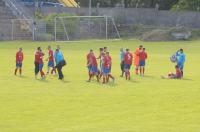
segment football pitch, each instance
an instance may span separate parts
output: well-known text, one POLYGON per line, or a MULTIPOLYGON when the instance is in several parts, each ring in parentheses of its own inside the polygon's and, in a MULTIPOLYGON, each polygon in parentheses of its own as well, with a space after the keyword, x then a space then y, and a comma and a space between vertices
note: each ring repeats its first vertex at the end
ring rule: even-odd
MULTIPOLYGON (((200 41, 159 42, 143 42, 136 40, 104 41, 93 41, 73 42, 28 42, 24 41, 4 42, 0 42, 0 55, 1 59, 0 72, 0 131, 3 132, 199 132, 200 130, 200 63, 200 41), (34 52, 37 46, 41 46, 47 57, 47 46, 50 45, 55 49, 56 45, 60 45, 63 53, 67 61, 67 65, 63 70, 65 77, 64 81, 59 81, 56 76, 50 75, 44 80, 34 79, 34 52), (113 62, 112 73, 116 78, 115 83, 104 84, 93 81, 90 83, 86 82, 88 75, 86 65, 86 55, 90 49, 94 50, 96 56, 99 56, 99 47, 108 46, 113 62), (128 81, 121 77, 119 53, 120 48, 128 48, 132 51, 142 43, 147 51, 148 57, 145 76, 142 77, 134 75, 134 66, 131 70, 132 78, 128 81), (183 48, 186 55, 186 61, 184 78, 180 80, 175 80, 161 79, 160 75, 167 75, 170 71, 175 72, 174 64, 170 62, 169 57, 180 48, 183 48), (15 53, 19 47, 23 47, 23 50, 25 58, 23 66, 23 77, 14 76, 15 62, 15 53)), ((46 72, 46 61, 44 69, 46 72)))

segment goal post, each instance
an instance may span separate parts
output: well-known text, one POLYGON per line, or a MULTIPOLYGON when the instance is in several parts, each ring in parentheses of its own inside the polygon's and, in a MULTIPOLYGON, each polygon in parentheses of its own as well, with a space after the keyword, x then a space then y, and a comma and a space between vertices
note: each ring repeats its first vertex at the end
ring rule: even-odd
POLYGON ((120 39, 120 34, 115 23, 115 19, 109 16, 68 16, 66 17, 56 17, 54 21, 55 23, 54 29, 55 41, 69 41, 78 40, 97 39, 105 39, 103 40, 112 39, 120 39))

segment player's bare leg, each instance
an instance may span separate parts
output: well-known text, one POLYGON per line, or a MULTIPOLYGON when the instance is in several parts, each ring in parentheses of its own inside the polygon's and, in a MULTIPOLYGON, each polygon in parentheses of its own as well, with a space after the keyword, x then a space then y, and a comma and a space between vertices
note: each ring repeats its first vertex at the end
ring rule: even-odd
POLYGON ((135 74, 138 75, 139 67, 137 65, 135 69, 135 74))
POLYGON ((128 69, 128 77, 127 77, 129 81, 130 79, 130 71, 128 69))
POLYGON ((112 75, 113 74, 108 74, 108 82, 110 77, 113 81, 114 83, 115 79, 112 75))
POLYGON ((15 75, 17 75, 18 68, 16 68, 14 74, 15 75))
POLYGON ((22 68, 19 68, 20 77, 22 74, 22 68))

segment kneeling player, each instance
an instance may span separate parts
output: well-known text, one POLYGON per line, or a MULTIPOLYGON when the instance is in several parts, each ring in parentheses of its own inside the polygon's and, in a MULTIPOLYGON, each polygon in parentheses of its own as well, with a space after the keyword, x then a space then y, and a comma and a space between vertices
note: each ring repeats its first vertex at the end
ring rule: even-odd
POLYGON ((20 77, 22 73, 22 64, 24 57, 22 50, 22 48, 19 48, 19 50, 16 54, 16 66, 15 73, 13 74, 17 75, 17 72, 19 68, 20 77))
POLYGON ((124 65, 125 73, 126 81, 127 79, 130 80, 130 70, 132 63, 133 59, 133 55, 129 52, 129 49, 126 49, 126 52, 124 58, 124 65))
POLYGON ((169 73, 167 77, 161 76, 161 78, 166 79, 164 78, 171 79, 181 79, 182 77, 182 73, 178 65, 175 66, 176 72, 176 74, 172 73, 169 73))

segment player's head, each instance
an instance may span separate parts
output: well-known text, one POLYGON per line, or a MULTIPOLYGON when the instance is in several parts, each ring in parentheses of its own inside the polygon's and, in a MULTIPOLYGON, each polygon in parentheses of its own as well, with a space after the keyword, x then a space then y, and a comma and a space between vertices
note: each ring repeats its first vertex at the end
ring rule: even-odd
POLYGON ((52 49, 51 48, 51 46, 48 46, 48 50, 52 49))
POLYGON ((147 49, 143 48, 142 50, 145 51, 147 49))
POLYGON ((109 56, 109 52, 106 52, 106 55, 109 56))
POLYGON ((102 48, 104 49, 105 52, 107 49, 107 47, 102 48))
POLYGON ((37 50, 40 51, 41 49, 41 47, 37 47, 37 50))
POLYGON ((60 50, 60 45, 57 45, 57 49, 60 50))
POLYGON ((139 49, 142 49, 143 47, 143 45, 141 45, 140 44, 139 49))
POLYGON ((20 53, 22 50, 21 46, 19 49, 20 53))
POLYGON ((129 49, 127 47, 126 52, 129 52, 129 49))
POLYGON ((125 50, 122 48, 120 48, 120 51, 123 52, 125 50))
POLYGON ((183 53, 183 49, 181 47, 180 52, 183 53))
POLYGON ((59 51, 59 49, 56 49, 56 53, 60 52, 59 51))
POLYGON ((94 50, 90 49, 90 53, 93 53, 93 51, 94 50))

